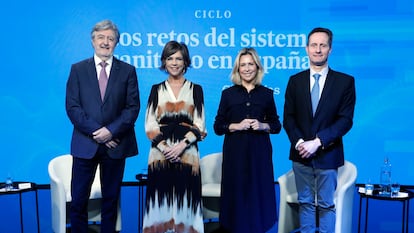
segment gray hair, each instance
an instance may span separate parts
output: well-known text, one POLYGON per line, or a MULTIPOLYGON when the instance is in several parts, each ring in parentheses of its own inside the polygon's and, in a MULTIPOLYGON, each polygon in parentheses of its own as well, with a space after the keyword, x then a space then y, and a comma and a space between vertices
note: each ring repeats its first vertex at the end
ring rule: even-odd
POLYGON ((95 37, 95 33, 99 31, 107 30, 111 30, 113 31, 115 35, 116 43, 118 43, 120 36, 120 34, 118 28, 112 21, 108 20, 104 20, 94 24, 96 25, 92 28, 91 35, 92 39, 96 38, 95 37))

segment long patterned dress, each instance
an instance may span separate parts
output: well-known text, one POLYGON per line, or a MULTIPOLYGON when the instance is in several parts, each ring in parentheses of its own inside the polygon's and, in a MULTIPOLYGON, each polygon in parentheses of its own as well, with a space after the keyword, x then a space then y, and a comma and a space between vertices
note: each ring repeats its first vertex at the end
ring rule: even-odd
POLYGON ((146 133, 152 144, 149 154, 148 165, 148 182, 146 200, 146 207, 143 225, 144 233, 162 233, 166 232, 187 233, 204 233, 201 198, 201 180, 199 164, 200 158, 197 143, 205 137, 205 118, 203 94, 201 86, 185 80, 177 99, 167 81, 154 85, 151 90, 146 111, 145 128, 146 133), (162 152, 164 147, 176 144, 187 138, 190 143, 181 156, 181 162, 175 163, 166 160, 162 152))

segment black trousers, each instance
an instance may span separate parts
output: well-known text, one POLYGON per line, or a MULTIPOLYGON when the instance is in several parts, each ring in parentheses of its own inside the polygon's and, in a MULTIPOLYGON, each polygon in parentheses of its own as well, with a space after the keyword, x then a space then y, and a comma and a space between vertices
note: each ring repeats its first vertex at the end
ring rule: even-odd
POLYGON ((105 146, 101 145, 93 159, 73 158, 72 175, 71 189, 72 199, 70 211, 71 227, 71 233, 87 233, 88 229, 88 212, 87 214, 89 195, 90 197, 91 186, 93 182, 98 164, 100 165, 100 174, 95 175, 100 175, 102 196, 101 211, 101 233, 114 233, 116 224, 118 204, 124 171, 125 165, 125 159, 113 159, 108 156, 105 146))

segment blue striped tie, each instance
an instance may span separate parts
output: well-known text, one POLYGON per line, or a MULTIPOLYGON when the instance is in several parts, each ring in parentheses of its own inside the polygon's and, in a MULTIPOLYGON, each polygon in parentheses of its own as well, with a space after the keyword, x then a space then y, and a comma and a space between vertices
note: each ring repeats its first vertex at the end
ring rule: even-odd
POLYGON ((316 72, 313 76, 315 80, 315 82, 312 88, 311 93, 311 98, 312 104, 313 116, 315 113, 318 105, 319 99, 319 93, 320 91, 319 84, 318 82, 321 75, 317 73, 316 72))

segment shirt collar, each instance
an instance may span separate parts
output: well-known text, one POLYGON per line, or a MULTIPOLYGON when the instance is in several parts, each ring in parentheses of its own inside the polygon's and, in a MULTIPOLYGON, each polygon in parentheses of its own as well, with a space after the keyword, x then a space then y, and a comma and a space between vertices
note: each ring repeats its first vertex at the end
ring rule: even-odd
MULTIPOLYGON (((95 66, 99 66, 99 65, 102 61, 102 59, 101 59, 95 54, 94 53, 94 58, 95 66)), ((113 60, 113 56, 111 56, 107 61, 106 59, 106 63, 109 65, 106 67, 111 67, 113 60)))
POLYGON ((329 67, 327 66, 325 67, 321 70, 322 71, 317 72, 311 69, 310 70, 310 75, 312 78, 314 74, 317 73, 321 75, 321 77, 326 77, 329 70, 329 67))

